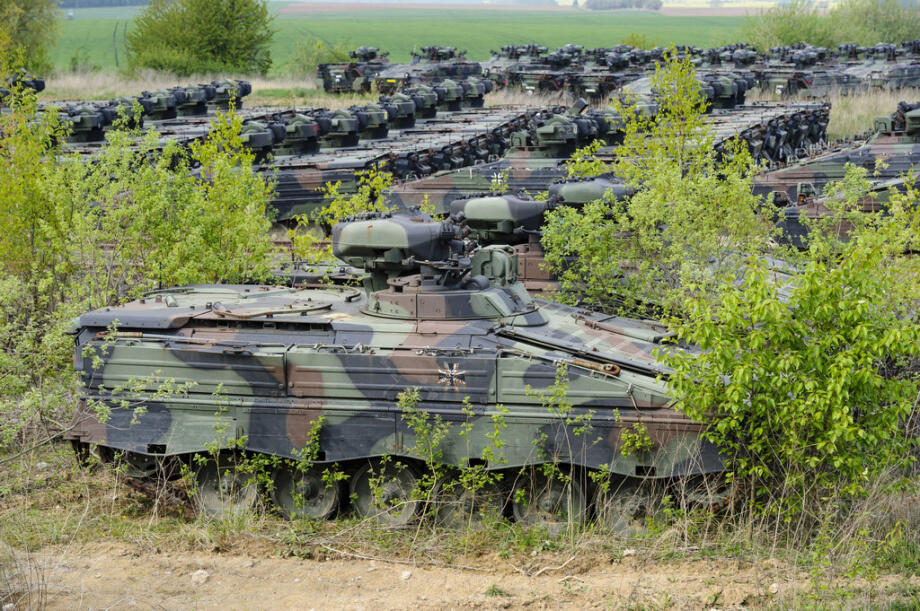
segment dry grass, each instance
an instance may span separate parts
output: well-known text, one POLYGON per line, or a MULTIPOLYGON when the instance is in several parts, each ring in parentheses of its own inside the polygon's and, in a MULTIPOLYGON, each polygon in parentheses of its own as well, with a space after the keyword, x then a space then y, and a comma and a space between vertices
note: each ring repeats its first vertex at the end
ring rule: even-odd
POLYGON ((571 102, 570 97, 563 92, 553 95, 539 94, 529 93, 519 89, 503 89, 494 92, 486 96, 484 104, 488 107, 521 106, 548 106, 559 105, 568 106, 571 102))
POLYGON ((848 138, 872 128, 876 117, 889 116, 895 111, 899 101, 915 102, 920 100, 920 91, 913 89, 907 89, 898 91, 876 91, 845 96, 837 94, 830 96, 829 100, 832 105, 831 117, 828 132, 830 138, 848 138))

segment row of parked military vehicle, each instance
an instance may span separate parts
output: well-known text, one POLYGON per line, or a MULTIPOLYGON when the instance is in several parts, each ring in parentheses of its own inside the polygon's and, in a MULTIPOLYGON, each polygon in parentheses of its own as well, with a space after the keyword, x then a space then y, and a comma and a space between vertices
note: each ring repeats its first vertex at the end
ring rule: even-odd
MULTIPOLYGON (((335 110, 320 108, 276 109, 266 108, 242 109, 242 142, 254 152, 261 169, 274 175, 276 187, 273 203, 279 222, 316 210, 329 202, 324 184, 340 182, 339 194, 350 194, 358 188, 359 172, 374 169, 392 174, 397 184, 386 196, 392 207, 412 207, 427 201, 438 212, 446 212, 451 200, 468 193, 488 190, 497 176, 512 191, 540 192, 567 173, 564 161, 578 148, 600 140, 605 146, 596 153, 603 159, 612 159, 620 139, 621 118, 610 108, 589 108, 583 99, 570 107, 482 109, 480 100, 458 99, 440 95, 438 88, 422 86, 381 98, 376 102, 335 110)), ((727 110, 714 110, 706 117, 718 150, 727 139, 737 136, 746 142, 754 157, 776 167, 813 155, 825 146, 829 107, 821 103, 763 103, 727 110)), ((72 122, 71 149, 93 156, 118 112, 125 111, 125 103, 75 103, 62 107, 48 106, 72 122)), ((208 115, 181 115, 170 120, 157 111, 141 116, 164 137, 186 144, 209 133, 208 115)), ((651 116, 658 111, 653 94, 641 104, 641 112, 651 116)), ((145 94, 141 99, 162 101, 170 90, 145 94)))
MULTIPOLYGON (((648 50, 625 45, 592 49, 571 43, 551 52, 544 45, 504 45, 487 60, 480 62, 467 59, 464 52, 451 47, 431 46, 413 54, 409 64, 393 63, 375 47, 360 47, 351 53, 351 62, 320 64, 317 74, 327 92, 381 91, 389 92, 421 83, 433 83, 443 79, 467 79, 486 78, 497 87, 516 87, 527 91, 549 93, 565 91, 576 97, 603 99, 632 82, 646 77, 669 49, 660 47, 648 50)), ((920 86, 920 41, 908 41, 900 44, 882 43, 868 47, 851 44, 841 45, 834 51, 804 44, 773 48, 767 53, 759 53, 742 43, 707 49, 685 46, 676 47, 677 53, 690 57, 697 68, 704 88, 713 103, 720 105, 743 103, 745 91, 756 87, 777 94, 822 97, 830 90, 846 92, 875 88, 890 90, 920 86)))

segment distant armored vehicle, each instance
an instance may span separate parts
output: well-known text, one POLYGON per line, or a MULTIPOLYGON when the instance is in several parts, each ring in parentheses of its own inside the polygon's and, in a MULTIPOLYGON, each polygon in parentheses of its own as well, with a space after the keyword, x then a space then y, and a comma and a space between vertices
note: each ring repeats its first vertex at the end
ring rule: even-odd
POLYGON ((374 81, 377 91, 384 95, 393 93, 407 87, 420 84, 431 84, 445 79, 462 80, 468 77, 482 75, 482 65, 478 62, 467 60, 464 51, 459 51, 453 47, 437 46, 422 47, 419 53, 412 52, 412 62, 408 64, 394 64, 376 74, 374 81))
POLYGON ((755 193, 772 194, 776 205, 790 205, 802 198, 820 195, 826 185, 843 179, 847 164, 853 164, 868 170, 875 180, 883 181, 897 178, 920 165, 920 103, 901 102, 892 116, 876 119, 872 135, 860 144, 847 146, 762 174, 755 179, 755 193))
POLYGON ((389 67, 388 52, 382 52, 376 47, 362 46, 348 53, 352 61, 335 63, 322 63, 317 66, 317 75, 322 81, 324 90, 329 93, 358 92, 370 92, 374 78, 379 72, 389 67))

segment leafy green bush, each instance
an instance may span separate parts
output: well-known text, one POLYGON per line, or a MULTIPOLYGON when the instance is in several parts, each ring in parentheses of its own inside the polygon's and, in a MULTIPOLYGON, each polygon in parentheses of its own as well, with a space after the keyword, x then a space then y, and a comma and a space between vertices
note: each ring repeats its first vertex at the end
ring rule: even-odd
POLYGON ((811 224, 810 244, 791 285, 784 288, 773 281, 762 259, 750 258, 741 282, 721 285, 717 299, 689 298, 685 305, 688 316, 671 322, 678 339, 697 344, 699 354, 664 352, 663 357, 676 370, 668 381, 682 411, 708 426, 705 435, 723 449, 734 478, 751 483, 757 502, 786 516, 805 508, 814 508, 829 496, 851 497, 861 494, 886 472, 911 464, 910 449, 917 443, 905 426, 917 410, 920 331, 915 308, 920 296, 919 263, 906 252, 914 245, 920 223, 916 190, 893 198, 888 215, 853 212, 853 204, 867 193, 863 170, 850 166, 845 184, 838 190, 832 216, 811 224), (837 235, 841 226, 855 227, 847 238, 837 235))
POLYGON ((548 215, 542 238, 547 260, 562 282, 563 295, 573 300, 583 300, 607 308, 623 303, 630 309, 646 305, 672 312, 681 307, 687 291, 705 294, 727 277, 733 278, 746 253, 755 252, 764 244, 770 227, 755 214, 759 201, 751 192, 751 181, 758 168, 742 144, 729 145, 727 155, 718 159, 703 120, 705 105, 691 63, 672 55, 653 73, 651 86, 660 93, 660 109, 652 119, 641 115, 629 102, 615 102, 624 122, 624 141, 610 169, 592 161, 591 147, 578 152, 569 173, 591 175, 611 169, 637 192, 624 201, 598 200, 578 209, 562 206, 548 215))
POLYGON ((200 73, 267 73, 272 63, 269 47, 274 32, 271 28, 271 20, 264 0, 152 0, 134 22, 127 35, 129 63, 132 68, 150 68, 168 71, 181 75, 200 73))
POLYGON ((288 63, 288 73, 295 78, 309 78, 315 75, 318 65, 324 63, 346 62, 350 61, 349 52, 353 47, 349 41, 341 41, 334 44, 329 44, 321 40, 313 38, 299 41, 288 63))
POLYGON ((651 41, 645 33, 634 32, 622 38, 621 44, 629 45, 641 49, 651 49, 659 45, 656 41, 651 41))
POLYGON ((824 14, 812 4, 803 0, 795 0, 789 3, 775 6, 747 19, 742 31, 742 38, 763 51, 775 46, 806 42, 813 45, 833 48, 840 44, 852 42, 867 45, 883 42, 899 42, 920 37, 920 7, 915 3, 903 3, 896 0, 843 0, 824 14))
POLYGON ((742 31, 742 39, 763 51, 776 46, 806 42, 818 46, 833 46, 836 39, 831 22, 812 3, 805 0, 794 0, 788 3, 777 5, 761 12, 757 15, 746 18, 742 31))
POLYGON ((57 30, 58 10, 57 0, 3 0, 0 4, 0 30, 5 34, 0 37, 0 47, 5 46, 2 41, 12 41, 14 50, 23 57, 23 67, 35 73, 43 73, 51 69, 49 53, 54 44, 57 30))
POLYGON ((897 44, 902 41, 917 39, 920 35, 920 6, 915 2, 902 2, 898 0, 843 0, 834 6, 829 15, 834 31, 837 35, 836 44, 855 42, 865 45, 871 45, 880 42, 892 42, 897 44))
POLYGON ((251 153, 242 147, 239 136, 241 120, 233 112, 216 117, 208 138, 191 146, 190 153, 173 143, 160 150, 158 133, 114 130, 93 164, 58 147, 68 127, 60 124, 55 112, 39 113, 34 94, 23 90, 12 97, 9 111, 0 115, 0 180, 5 192, 0 207, 0 448, 23 443, 40 435, 61 430, 75 401, 76 380, 72 370, 72 339, 65 334, 72 318, 90 309, 115 304, 162 286, 189 283, 261 279, 269 272, 273 252, 266 209, 273 186, 253 170, 251 153))

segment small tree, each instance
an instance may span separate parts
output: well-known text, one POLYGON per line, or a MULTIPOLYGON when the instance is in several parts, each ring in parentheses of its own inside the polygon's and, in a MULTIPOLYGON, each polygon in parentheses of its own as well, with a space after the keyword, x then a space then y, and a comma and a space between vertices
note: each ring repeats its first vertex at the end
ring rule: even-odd
POLYGON ((91 309, 119 303, 164 285, 220 281, 235 282, 264 279, 272 265, 273 252, 266 209, 274 185, 252 169, 252 155, 243 148, 239 139, 240 119, 232 113, 221 115, 212 123, 209 138, 192 146, 190 153, 172 142, 163 147, 158 133, 120 130, 112 131, 91 165, 77 153, 68 154, 59 145, 67 136, 67 126, 60 123, 57 111, 39 113, 34 91, 15 88, 0 118, 0 182, 5 190, 0 202, 0 449, 38 434, 45 437, 67 420, 77 382, 72 366, 73 339, 66 334, 73 318, 91 309))
MULTIPOLYGON (((759 201, 751 192, 751 183, 757 168, 743 142, 729 142, 722 157, 717 154, 704 122, 705 102, 690 61, 670 54, 650 79, 660 107, 654 116, 645 116, 627 101, 614 104, 623 120, 624 140, 612 170, 637 192, 624 201, 597 200, 579 209, 564 206, 548 214, 543 240, 549 264, 560 277, 564 295, 606 307, 622 303, 635 307, 639 302, 672 312, 680 307, 687 292, 705 293, 726 277, 734 277, 746 255, 762 248, 771 229, 757 214, 759 201)), ((581 150, 580 159, 569 168, 594 173, 597 169, 581 150)))
POLYGON ((901 2, 897 0, 844 0, 836 4, 825 14, 808 1, 794 0, 788 3, 778 5, 747 18, 742 30, 742 38, 763 52, 775 46, 806 42, 813 45, 834 48, 837 44, 853 42, 865 45, 881 42, 897 42, 920 38, 920 6, 913 2, 901 2))
POLYGON ((742 38, 763 52, 774 46, 807 42, 817 46, 832 46, 836 39, 829 22, 812 3, 801 0, 793 0, 789 2, 777 5, 746 18, 742 31, 742 38))
POLYGON ((865 45, 871 45, 880 42, 889 42, 898 43, 905 40, 913 40, 920 37, 920 6, 915 2, 902 2, 898 0, 841 0, 829 13, 830 26, 837 35, 835 43, 854 42, 865 45))
POLYGON ((298 42, 288 63, 288 73, 294 78, 308 78, 313 77, 319 64, 351 61, 349 54, 352 44, 348 41, 343 41, 333 44, 328 44, 320 39, 308 38, 298 42))
POLYGON ((180 75, 199 73, 267 73, 272 63, 269 46, 274 33, 265 0, 153 0, 135 20, 127 35, 127 43, 130 65, 134 68, 144 67, 173 72, 180 75))
POLYGON ((915 189, 893 197, 887 214, 854 212, 852 204, 867 192, 864 172, 850 165, 845 182, 835 189, 840 198, 830 204, 834 214, 811 225, 810 245, 791 286, 782 287, 772 280, 762 259, 750 258, 742 282, 721 285, 716 299, 688 298, 685 319, 670 321, 677 338, 699 346, 699 353, 665 352, 661 355, 675 371, 668 381, 681 410, 706 425, 705 435, 723 450, 732 477, 751 485, 757 505, 788 518, 799 511, 812 509, 830 495, 858 496, 887 470, 908 465, 915 440, 906 426, 918 402, 917 356, 920 352, 920 331, 915 308, 920 301, 920 263, 907 253, 915 246, 920 220, 915 189), (843 225, 853 228, 842 240, 838 230, 843 225))
POLYGON ((57 29, 57 22, 59 15, 57 0, 0 0, 0 29, 7 36, 0 36, 0 42, 7 37, 12 41, 14 50, 21 54, 25 68, 33 72, 41 73, 51 69, 48 53, 54 42, 57 29))

